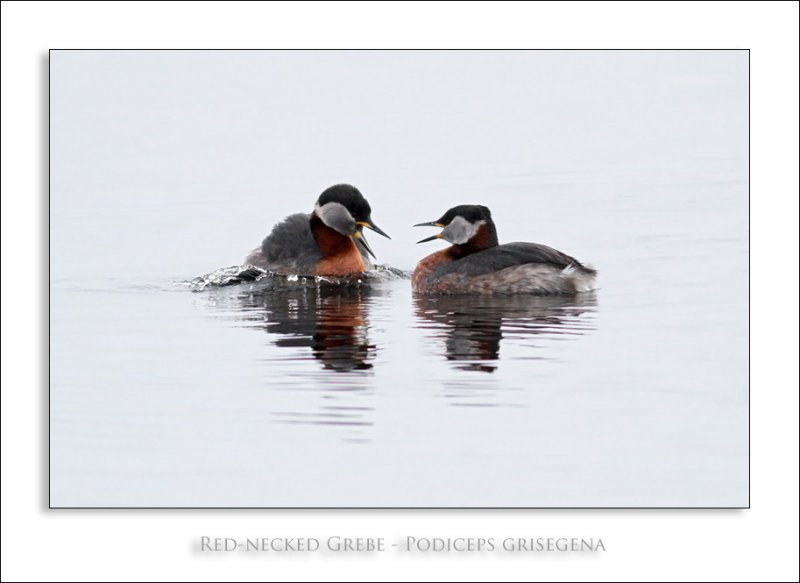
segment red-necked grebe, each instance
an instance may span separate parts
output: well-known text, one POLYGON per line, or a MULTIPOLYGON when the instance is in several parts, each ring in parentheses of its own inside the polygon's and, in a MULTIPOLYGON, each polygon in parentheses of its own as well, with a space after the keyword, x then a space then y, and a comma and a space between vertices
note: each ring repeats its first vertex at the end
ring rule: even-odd
POLYGON ((371 206, 356 187, 344 183, 327 188, 319 197, 311 214, 300 213, 291 215, 275 226, 260 247, 251 252, 246 259, 246 263, 284 275, 334 276, 345 277, 362 273, 372 268, 369 256, 375 257, 363 234, 363 228, 366 227, 388 238, 387 234, 375 225, 371 218, 371 206))
POLYGON ((428 256, 419 262, 412 276, 412 289, 419 294, 567 294, 588 291, 594 288, 596 270, 557 250, 540 244, 518 242, 499 245, 495 226, 489 208, 479 205, 462 205, 450 209, 438 220, 414 226, 434 226, 444 228, 440 233, 419 241, 419 243, 441 238, 453 245, 428 256))

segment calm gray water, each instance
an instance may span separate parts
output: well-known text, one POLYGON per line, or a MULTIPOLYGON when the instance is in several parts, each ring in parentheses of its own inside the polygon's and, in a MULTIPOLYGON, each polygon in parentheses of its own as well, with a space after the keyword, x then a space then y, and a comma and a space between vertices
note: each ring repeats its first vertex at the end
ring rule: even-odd
POLYGON ((51 503, 55 506, 737 506, 748 505, 748 217, 747 54, 743 52, 61 52, 51 57, 51 503), (194 291, 179 283, 240 261, 284 215, 310 209, 321 190, 337 182, 353 182, 372 203, 374 220, 394 239, 369 238, 381 262, 406 270, 443 243, 413 244, 425 233, 409 225, 435 219, 456 203, 485 203, 494 213, 501 242, 532 241, 554 246, 599 269, 599 290, 577 297, 489 299, 413 298, 407 278, 356 287, 274 291, 260 282, 194 291))

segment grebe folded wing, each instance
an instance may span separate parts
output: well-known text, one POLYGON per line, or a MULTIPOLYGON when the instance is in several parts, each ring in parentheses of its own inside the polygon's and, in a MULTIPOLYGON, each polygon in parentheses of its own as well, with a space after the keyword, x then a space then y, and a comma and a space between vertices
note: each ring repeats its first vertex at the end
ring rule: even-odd
POLYGON ((564 253, 545 245, 521 242, 515 242, 486 249, 466 256, 454 261, 438 265, 434 270, 435 277, 441 277, 451 273, 457 273, 467 276, 476 276, 496 272, 506 268, 530 264, 544 264, 560 268, 572 266, 579 270, 594 274, 594 270, 581 264, 578 260, 564 253))
POLYGON ((287 217, 275 226, 268 236, 264 239, 260 247, 251 252, 247 257, 246 262, 262 268, 297 273, 307 271, 309 267, 319 261, 322 255, 320 250, 315 241, 309 225, 310 214, 304 213, 297 213, 287 217))
POLYGON ((296 257, 299 251, 318 251, 310 226, 310 213, 297 213, 289 216, 275 226, 271 232, 263 241, 261 247, 264 256, 271 262, 276 262, 296 257))

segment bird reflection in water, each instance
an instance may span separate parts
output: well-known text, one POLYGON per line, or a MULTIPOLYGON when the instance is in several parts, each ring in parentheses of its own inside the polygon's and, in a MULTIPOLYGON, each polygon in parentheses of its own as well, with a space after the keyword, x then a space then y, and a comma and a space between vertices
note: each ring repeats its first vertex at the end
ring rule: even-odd
POLYGON ((369 296, 373 293, 369 287, 357 285, 345 286, 323 284, 318 287, 286 291, 268 289, 252 291, 239 296, 245 318, 251 321, 260 321, 266 332, 281 336, 273 341, 278 347, 309 347, 314 358, 320 361, 324 369, 339 372, 361 371, 371 369, 376 347, 369 342, 367 309, 369 296))
POLYGON ((298 283, 289 285, 282 280, 272 281, 268 279, 254 283, 218 289, 207 295, 214 307, 229 318, 251 329, 266 331, 273 345, 281 348, 276 355, 270 350, 268 382, 270 386, 296 394, 294 398, 283 396, 276 400, 281 403, 271 414, 273 422, 286 425, 337 428, 342 441, 350 443, 369 443, 374 411, 372 386, 369 373, 376 355, 376 347, 369 339, 369 311, 371 299, 382 292, 374 286, 355 284, 298 283), (304 360, 321 364, 319 376, 292 366, 304 360), (273 371, 279 375, 285 375, 281 383, 274 383, 273 371))
POLYGON ((500 356, 501 340, 512 337, 521 340, 532 336, 580 335, 594 329, 593 316, 596 306, 596 295, 592 292, 571 295, 549 296, 534 296, 518 295, 506 297, 464 295, 460 296, 421 296, 414 299, 417 318, 423 323, 423 327, 433 331, 433 338, 444 340, 445 356, 449 361, 454 361, 457 369, 495 372, 500 356))

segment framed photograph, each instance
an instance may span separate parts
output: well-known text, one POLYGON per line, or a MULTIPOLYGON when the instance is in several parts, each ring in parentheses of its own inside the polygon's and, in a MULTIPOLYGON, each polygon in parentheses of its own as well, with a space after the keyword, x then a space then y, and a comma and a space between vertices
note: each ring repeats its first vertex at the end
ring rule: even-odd
POLYGON ((748 50, 52 50, 49 55, 49 222, 50 267, 49 504, 53 508, 747 508, 749 504, 749 54, 748 50))

